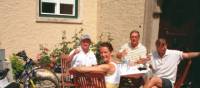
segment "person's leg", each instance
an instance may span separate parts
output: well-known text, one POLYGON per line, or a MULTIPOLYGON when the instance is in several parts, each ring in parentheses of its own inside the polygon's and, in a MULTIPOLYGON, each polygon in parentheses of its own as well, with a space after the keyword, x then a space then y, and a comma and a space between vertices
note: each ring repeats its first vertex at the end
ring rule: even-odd
POLYGON ((146 81, 146 83, 144 87, 145 88, 172 88, 172 84, 170 80, 165 78, 154 77, 153 76, 150 80, 146 81))
POLYGON ((161 78, 162 80, 162 88, 172 88, 172 84, 170 80, 165 78, 161 78))
POLYGON ((162 79, 158 77, 152 77, 152 78, 146 81, 144 88, 162 88, 162 79))
POLYGON ((155 86, 155 87, 162 88, 162 79, 158 77, 152 77, 149 82, 148 88, 151 88, 155 86))

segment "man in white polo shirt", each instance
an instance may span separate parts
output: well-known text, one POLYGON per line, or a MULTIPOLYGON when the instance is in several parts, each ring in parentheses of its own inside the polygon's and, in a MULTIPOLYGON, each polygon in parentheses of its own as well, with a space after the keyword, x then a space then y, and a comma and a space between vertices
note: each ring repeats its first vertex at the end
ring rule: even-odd
POLYGON ((190 59, 195 57, 200 56, 200 52, 184 52, 176 50, 171 50, 167 49, 167 43, 165 39, 159 38, 156 42, 156 51, 152 53, 151 61, 152 69, 154 75, 151 79, 147 81, 144 88, 173 88, 174 83, 175 83, 177 71, 178 65, 181 60, 186 59, 190 59))
POLYGON ((67 62, 71 62, 71 67, 84 66, 89 66, 96 65, 97 63, 96 57, 93 52, 89 49, 91 43, 91 39, 89 35, 84 35, 80 37, 80 46, 77 48, 71 51, 67 59, 67 62))

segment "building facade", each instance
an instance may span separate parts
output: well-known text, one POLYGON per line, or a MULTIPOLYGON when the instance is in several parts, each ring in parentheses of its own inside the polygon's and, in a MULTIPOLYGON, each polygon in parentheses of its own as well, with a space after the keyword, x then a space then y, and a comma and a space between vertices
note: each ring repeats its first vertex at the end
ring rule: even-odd
POLYGON ((117 51, 121 45, 129 40, 129 34, 131 30, 138 30, 141 35, 141 42, 144 43, 150 52, 153 47, 154 41, 158 35, 158 31, 159 17, 152 17, 153 12, 155 8, 157 1, 155 0, 93 0, 67 0, 69 1, 61 0, 52 0, 54 1, 46 0, 21 0, 19 1, 15 0, 13 1, 7 0, 0 2, 1 7, 0 8, 1 13, 0 14, 1 18, 0 25, 0 48, 6 49, 6 57, 21 50, 26 50, 27 54, 31 57, 35 58, 37 53, 39 52, 39 45, 42 44, 50 49, 50 50, 54 48, 57 43, 61 42, 62 32, 66 30, 67 40, 71 40, 71 37, 81 29, 84 29, 83 34, 89 34, 92 38, 93 42, 98 41, 101 33, 106 32, 110 32, 113 39, 112 43, 117 51), (72 8, 72 7, 76 9, 64 9, 67 8, 72 8), (66 15, 66 17, 62 15, 66 15))

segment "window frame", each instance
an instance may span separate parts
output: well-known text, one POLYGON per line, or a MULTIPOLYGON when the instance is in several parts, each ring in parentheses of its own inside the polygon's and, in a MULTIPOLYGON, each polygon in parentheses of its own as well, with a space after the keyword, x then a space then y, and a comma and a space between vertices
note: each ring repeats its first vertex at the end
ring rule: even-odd
POLYGON ((82 7, 82 0, 74 0, 75 2, 75 6, 74 10, 75 8, 74 16, 60 15, 45 14, 41 14, 41 0, 37 0, 37 10, 36 14, 37 12, 36 22, 58 22, 73 23, 82 23, 81 17, 82 19, 80 7, 82 7))

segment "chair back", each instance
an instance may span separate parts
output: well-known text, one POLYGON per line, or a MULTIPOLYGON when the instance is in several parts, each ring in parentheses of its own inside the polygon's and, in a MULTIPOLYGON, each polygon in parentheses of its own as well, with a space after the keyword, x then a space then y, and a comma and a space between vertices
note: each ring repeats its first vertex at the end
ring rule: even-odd
POLYGON ((104 76, 105 74, 101 72, 83 72, 85 73, 77 72, 71 72, 69 73, 73 75, 74 84, 78 85, 78 88, 106 88, 105 80, 104 76))
POLYGON ((177 70, 179 70, 177 75, 177 79, 175 83, 174 88, 181 88, 181 87, 183 84, 186 78, 190 67, 192 63, 192 60, 187 60, 184 66, 183 67, 183 71, 180 71, 180 69, 177 70))
MULTIPOLYGON (((61 88, 72 87, 77 86, 71 82, 71 79, 69 71, 70 66, 69 62, 68 64, 66 60, 67 59, 61 58, 61 88)), ((66 56, 67 58, 67 55, 66 56)))

